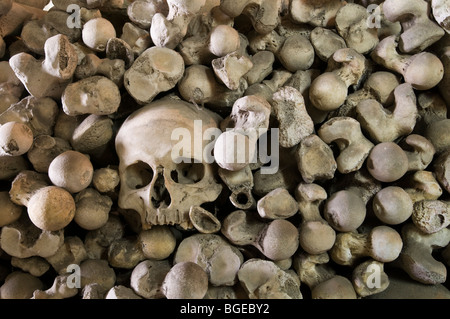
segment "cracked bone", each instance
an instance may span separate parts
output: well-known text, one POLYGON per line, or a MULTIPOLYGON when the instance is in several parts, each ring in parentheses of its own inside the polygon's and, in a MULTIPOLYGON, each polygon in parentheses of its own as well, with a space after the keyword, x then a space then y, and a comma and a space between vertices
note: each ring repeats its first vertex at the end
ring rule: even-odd
POLYGON ((144 105, 151 102, 159 93, 167 91, 175 87, 178 81, 182 78, 184 70, 184 61, 180 54, 176 51, 168 48, 156 47, 151 47, 147 49, 136 58, 132 66, 124 73, 124 86, 132 97, 140 104, 144 105))
POLYGON ((76 52, 66 36, 59 34, 48 39, 45 43, 45 60, 37 60, 28 53, 19 53, 10 58, 9 62, 16 75, 24 85, 29 93, 36 97, 43 97, 60 98, 65 88, 71 81, 77 65, 78 60, 76 52))

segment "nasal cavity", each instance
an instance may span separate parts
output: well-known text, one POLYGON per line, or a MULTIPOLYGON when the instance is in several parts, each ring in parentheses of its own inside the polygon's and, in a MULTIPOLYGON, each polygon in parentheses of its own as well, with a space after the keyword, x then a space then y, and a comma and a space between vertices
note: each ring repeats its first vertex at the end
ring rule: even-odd
POLYGON ((170 206, 171 200, 170 194, 165 186, 165 182, 164 177, 162 172, 159 172, 153 185, 151 192, 151 201, 154 208, 162 208, 170 206))

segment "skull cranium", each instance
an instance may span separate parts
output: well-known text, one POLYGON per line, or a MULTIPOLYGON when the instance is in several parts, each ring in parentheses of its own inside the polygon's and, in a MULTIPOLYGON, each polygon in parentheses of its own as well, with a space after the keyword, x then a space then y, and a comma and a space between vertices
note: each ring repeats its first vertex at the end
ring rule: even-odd
POLYGON ((212 140, 201 139, 202 148, 192 147, 199 142, 193 140, 198 137, 194 131, 194 121, 201 120, 202 135, 209 128, 216 129, 220 120, 220 116, 206 109, 199 109, 192 104, 179 100, 166 98, 152 102, 136 111, 127 118, 118 131, 115 142, 117 153, 119 157, 119 172, 121 183, 118 204, 122 209, 132 209, 139 213, 143 230, 155 225, 179 225, 184 228, 192 228, 189 218, 189 211, 191 206, 214 201, 219 195, 223 186, 215 181, 213 165, 203 159, 203 150, 212 140), (172 132, 180 127, 188 131, 191 138, 179 141, 172 139, 172 132), (183 158, 174 158, 172 149, 179 143, 183 143, 182 148, 187 154, 182 154, 183 158))

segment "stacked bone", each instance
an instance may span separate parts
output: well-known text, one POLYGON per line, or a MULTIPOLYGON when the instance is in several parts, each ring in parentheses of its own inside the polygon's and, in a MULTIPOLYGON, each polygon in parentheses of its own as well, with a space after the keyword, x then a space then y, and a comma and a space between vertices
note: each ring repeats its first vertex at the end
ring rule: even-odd
POLYGON ((357 298, 380 297, 408 298, 412 289, 402 290, 399 271, 418 292, 439 291, 413 297, 450 297, 447 269, 450 265, 450 34, 449 0, 324 1, 320 0, 91 0, 0 0, 0 278, 0 298, 48 299, 63 298, 171 299, 232 298, 357 298))

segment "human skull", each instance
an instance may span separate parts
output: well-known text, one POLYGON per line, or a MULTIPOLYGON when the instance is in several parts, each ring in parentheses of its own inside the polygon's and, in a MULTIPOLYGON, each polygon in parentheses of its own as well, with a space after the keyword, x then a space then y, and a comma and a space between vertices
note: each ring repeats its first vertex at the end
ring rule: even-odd
POLYGON ((219 195, 222 189, 222 185, 216 182, 212 164, 204 159, 203 152, 213 139, 202 138, 206 129, 218 129, 218 124, 221 119, 219 115, 205 109, 200 109, 192 104, 179 100, 166 98, 152 102, 136 111, 127 118, 118 131, 115 142, 117 153, 119 157, 119 172, 121 183, 118 201, 119 208, 135 210, 141 216, 142 229, 149 229, 153 225, 161 225, 165 224, 178 225, 186 229, 192 227, 189 218, 189 211, 191 206, 214 201, 219 195), (171 136, 175 129, 181 129, 189 133, 190 138, 175 139, 171 136), (201 148, 198 147, 199 141, 198 130, 195 121, 201 120, 201 148), (175 146, 183 151, 180 157, 174 158, 173 150, 175 146))

